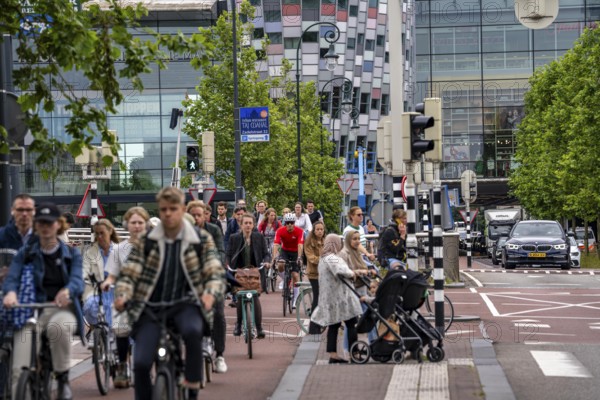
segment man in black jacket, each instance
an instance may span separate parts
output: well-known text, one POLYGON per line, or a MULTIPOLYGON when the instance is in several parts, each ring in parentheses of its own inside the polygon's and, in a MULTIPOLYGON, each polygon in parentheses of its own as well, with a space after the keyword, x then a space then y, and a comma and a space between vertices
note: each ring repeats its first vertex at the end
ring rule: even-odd
MULTIPOLYGON (((212 336, 215 347, 216 354, 215 367, 215 372, 220 373, 226 373, 228 368, 224 358, 226 330, 226 322, 224 312, 224 301, 217 301, 214 307, 214 318, 212 336)), ((187 204, 187 212, 194 217, 196 227, 206 230, 212 236, 218 251, 222 264, 225 265, 225 252, 223 242, 223 235, 218 225, 207 222, 206 218, 207 214, 207 207, 203 202, 196 200, 187 204)))
MULTIPOLYGON (((253 214, 246 213, 241 218, 241 231, 231 236, 227 252, 226 260, 228 265, 233 269, 244 268, 250 266, 258 267, 262 264, 266 264, 270 263, 271 259, 264 236, 254 229, 255 221, 253 214)), ((257 338, 261 339, 266 336, 262 328, 262 313, 259 299, 255 298, 255 313, 257 332, 257 338)), ((239 300, 237 303, 237 320, 234 332, 234 336, 241 336, 242 305, 239 300)), ((261 285, 263 284, 261 279, 261 285)))

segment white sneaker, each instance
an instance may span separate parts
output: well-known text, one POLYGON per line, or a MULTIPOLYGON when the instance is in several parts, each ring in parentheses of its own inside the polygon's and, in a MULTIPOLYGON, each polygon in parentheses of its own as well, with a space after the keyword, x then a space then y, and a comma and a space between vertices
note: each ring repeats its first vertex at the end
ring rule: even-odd
POLYGON ((220 356, 216 358, 215 363, 215 372, 218 373, 223 373, 227 372, 228 368, 224 358, 223 356, 220 356))
POLYGON ((280 282, 279 285, 279 290, 283 290, 283 282, 280 282))

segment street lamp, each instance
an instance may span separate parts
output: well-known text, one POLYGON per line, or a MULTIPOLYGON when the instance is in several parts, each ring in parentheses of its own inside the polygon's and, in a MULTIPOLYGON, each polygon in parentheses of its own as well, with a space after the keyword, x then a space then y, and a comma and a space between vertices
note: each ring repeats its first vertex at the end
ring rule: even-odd
MULTIPOLYGON (((341 87, 342 93, 342 100, 341 105, 337 108, 341 109, 343 113, 348 114, 351 112, 353 106, 352 99, 352 93, 353 85, 351 80, 347 78, 343 77, 335 77, 325 82, 322 88, 321 93, 325 92, 326 87, 331 83, 336 80, 343 79, 344 81, 341 87)), ((323 96, 320 96, 320 118, 321 140, 321 149, 320 154, 322 158, 324 154, 323 131, 323 113, 322 104, 323 96)), ((330 113, 330 115, 333 114, 332 105, 332 94, 329 99, 329 105, 328 109, 330 113)), ((333 94, 333 87, 332 92, 333 94)))
POLYGON ((233 62, 232 66, 233 70, 233 100, 234 122, 234 145, 235 167, 235 200, 237 201, 244 198, 244 193, 241 181, 241 143, 240 120, 238 85, 237 50, 237 31, 236 26, 237 22, 236 9, 236 0, 230 0, 231 7, 232 27, 233 62))
POLYGON ((338 41, 340 37, 340 30, 335 24, 328 22, 317 22, 304 29, 301 35, 297 46, 296 63, 296 88, 297 138, 297 158, 298 192, 298 201, 302 202, 302 172, 301 149, 301 132, 300 109, 300 50, 305 33, 309 31, 313 27, 322 25, 331 26, 334 30, 329 30, 325 33, 324 38, 329 44, 329 50, 323 57, 326 61, 327 70, 332 71, 335 69, 339 55, 335 54, 334 43, 338 41))
MULTIPOLYGON (((359 110, 353 106, 349 115, 351 120, 351 124, 349 128, 349 136, 356 137, 360 130, 360 125, 358 124, 359 110)), ((339 144, 339 140, 336 140, 335 133, 335 119, 339 116, 340 112, 344 113, 342 108, 338 108, 332 117, 333 126, 332 131, 331 140, 339 144)), ((337 144, 334 150, 338 157, 340 156, 337 144)), ((341 135, 342 121, 340 116, 340 137, 341 135)), ((341 155, 344 157, 346 155, 341 155)))

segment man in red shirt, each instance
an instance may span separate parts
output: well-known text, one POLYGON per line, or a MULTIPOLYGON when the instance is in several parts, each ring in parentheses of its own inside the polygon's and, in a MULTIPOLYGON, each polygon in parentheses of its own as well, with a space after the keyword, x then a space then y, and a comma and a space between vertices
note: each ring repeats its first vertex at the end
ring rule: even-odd
MULTIPOLYGON (((275 236, 273 248, 273 259, 275 263, 278 258, 294 262, 292 268, 292 282, 295 284, 299 279, 300 266, 302 262, 302 255, 304 239, 304 231, 295 225, 296 217, 293 213, 288 213, 283 216, 283 221, 284 226, 278 229, 275 236)), ((295 302, 298 295, 298 288, 294 285, 293 307, 295 308, 295 302)))

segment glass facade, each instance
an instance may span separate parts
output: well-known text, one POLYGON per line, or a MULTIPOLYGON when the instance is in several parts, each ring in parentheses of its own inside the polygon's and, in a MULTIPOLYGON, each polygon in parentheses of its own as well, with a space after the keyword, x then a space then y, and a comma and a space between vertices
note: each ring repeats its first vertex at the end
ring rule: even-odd
POLYGON ((515 15, 513 2, 486 0, 475 2, 464 0, 416 0, 416 58, 417 82, 414 98, 439 97, 443 98, 443 156, 442 179, 457 179, 465 169, 474 170, 479 177, 492 178, 506 178, 514 166, 515 131, 524 114, 523 97, 528 88, 528 79, 536 69, 558 58, 571 48, 586 26, 590 26, 600 19, 600 0, 561 0, 558 17, 548 28, 537 30, 531 30, 520 24, 515 15))

